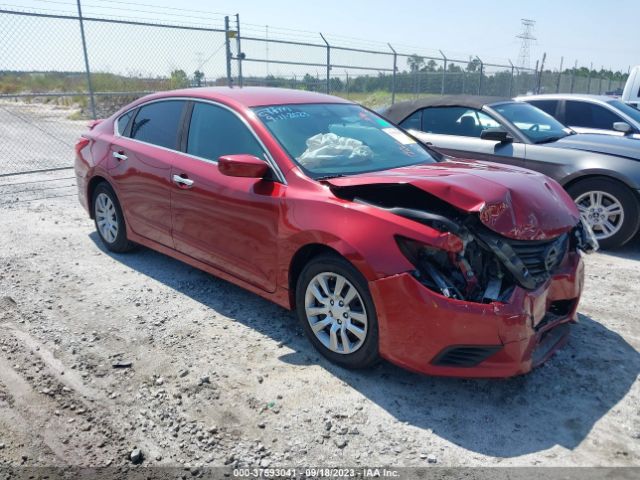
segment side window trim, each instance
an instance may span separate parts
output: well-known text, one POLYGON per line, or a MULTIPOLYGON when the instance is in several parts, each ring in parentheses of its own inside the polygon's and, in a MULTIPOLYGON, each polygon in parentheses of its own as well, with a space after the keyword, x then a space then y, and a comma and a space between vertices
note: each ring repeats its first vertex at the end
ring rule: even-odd
POLYGON ((182 116, 180 122, 180 131, 178 135, 178 150, 182 153, 187 153, 187 143, 192 114, 194 105, 193 101, 190 100, 186 102, 184 109, 183 107, 182 116))

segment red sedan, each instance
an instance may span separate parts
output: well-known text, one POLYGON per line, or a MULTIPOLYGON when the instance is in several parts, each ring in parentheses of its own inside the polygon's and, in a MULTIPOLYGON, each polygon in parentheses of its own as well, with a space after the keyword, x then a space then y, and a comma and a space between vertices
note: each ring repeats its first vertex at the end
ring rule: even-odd
POLYGON ((309 92, 267 88, 201 88, 158 93, 137 100, 104 121, 95 122, 76 144, 76 170, 80 201, 90 215, 107 250, 123 253, 138 244, 157 250, 248 289, 284 307, 295 310, 311 342, 329 360, 346 367, 368 367, 381 357, 411 370, 436 375, 475 377, 504 377, 524 373, 547 359, 567 338, 570 323, 577 319, 576 311, 583 284, 582 253, 598 248, 588 227, 581 222, 577 208, 556 181, 527 170, 443 157, 373 112, 342 99, 309 92))

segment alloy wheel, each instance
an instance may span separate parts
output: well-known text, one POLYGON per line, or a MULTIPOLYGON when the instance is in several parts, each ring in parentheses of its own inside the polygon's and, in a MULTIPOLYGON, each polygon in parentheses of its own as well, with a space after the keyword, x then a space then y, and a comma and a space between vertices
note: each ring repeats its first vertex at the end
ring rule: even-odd
POLYGON ((322 272, 315 276, 307 286, 305 296, 305 313, 311 329, 320 342, 330 351, 341 354, 351 354, 358 350, 363 344, 367 336, 368 318, 364 302, 354 285, 341 275, 331 272, 322 272))
POLYGON ((98 229, 102 237, 106 242, 111 243, 115 242, 118 234, 119 224, 114 203, 108 195, 104 193, 101 193, 97 195, 95 202, 95 218, 98 229))
POLYGON ((582 217, 591 227, 597 239, 600 240, 608 238, 616 234, 622 227, 624 220, 624 210, 622 204, 616 197, 609 193, 602 191, 588 191, 577 197, 575 201, 582 217))

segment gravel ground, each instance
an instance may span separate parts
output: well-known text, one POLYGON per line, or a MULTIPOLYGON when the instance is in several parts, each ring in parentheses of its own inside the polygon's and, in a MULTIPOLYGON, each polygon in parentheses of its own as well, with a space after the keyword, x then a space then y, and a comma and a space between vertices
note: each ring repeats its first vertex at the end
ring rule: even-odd
MULTIPOLYGON (((4 178, 0 191, 0 465, 133 467, 133 463, 167 466, 423 466, 640 466, 640 319, 640 242, 615 253, 590 255, 587 259, 587 280, 578 323, 567 346, 543 366, 527 376, 500 381, 433 378, 410 373, 386 363, 366 371, 349 372, 327 362, 311 348, 292 314, 243 290, 146 248, 124 255, 107 253, 100 245, 91 222, 73 196, 50 197, 46 186, 67 184, 70 171, 40 178, 47 182, 15 184, 33 177, 4 178)), ((74 186, 65 186, 58 194, 71 196, 74 186)))

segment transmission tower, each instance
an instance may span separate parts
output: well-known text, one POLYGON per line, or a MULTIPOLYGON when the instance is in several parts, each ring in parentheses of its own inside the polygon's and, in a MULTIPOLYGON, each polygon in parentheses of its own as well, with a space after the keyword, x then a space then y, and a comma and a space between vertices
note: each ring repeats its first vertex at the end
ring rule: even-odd
POLYGON ((521 44, 520 51, 517 63, 518 67, 527 69, 530 68, 530 47, 532 42, 537 38, 532 35, 536 21, 529 19, 521 19, 523 31, 515 37, 521 40, 521 44))

